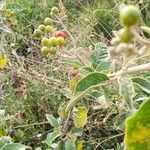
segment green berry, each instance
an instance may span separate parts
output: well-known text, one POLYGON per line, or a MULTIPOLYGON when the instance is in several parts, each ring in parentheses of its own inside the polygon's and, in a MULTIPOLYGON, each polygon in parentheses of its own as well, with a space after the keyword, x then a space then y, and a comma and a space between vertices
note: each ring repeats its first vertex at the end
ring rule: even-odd
POLYGON ((57 48, 55 47, 51 47, 50 50, 50 54, 54 54, 53 55, 57 53, 57 48))
POLYGON ((38 29, 42 31, 43 32, 45 32, 45 25, 41 24, 42 25, 39 25, 38 29))
POLYGON ((50 52, 50 49, 47 47, 45 46, 41 48, 41 53, 43 56, 47 56, 50 52))
POLYGON ((123 24, 124 25, 128 27, 132 26, 136 24, 137 24, 137 23, 140 19, 140 15, 141 15, 140 11, 137 7, 133 6, 124 6, 120 11, 120 19, 123 24))
POLYGON ((58 41, 57 38, 53 37, 52 36, 49 40, 49 44, 50 46, 54 46, 54 47, 58 45, 58 41))
POLYGON ((48 46, 49 44, 49 39, 44 37, 42 40, 42 42, 41 42, 43 46, 48 46))
POLYGON ((59 11, 57 7, 53 7, 51 10, 52 13, 56 15, 60 12, 59 11))
POLYGON ((58 44, 59 45, 64 45, 65 43, 65 39, 63 37, 59 37, 57 38, 58 44))
POLYGON ((53 32, 53 27, 49 25, 47 25, 46 28, 46 32, 49 33, 53 32))
POLYGON ((53 18, 56 16, 53 12, 50 12, 50 16, 53 18))
POLYGON ((134 35, 129 28, 122 28, 120 31, 119 29, 118 36, 121 42, 126 43, 130 42, 133 38, 134 36, 134 35))
POLYGON ((34 36, 37 38, 41 38, 42 34, 42 31, 38 29, 37 28, 34 32, 34 36))
POLYGON ((45 18, 44 23, 46 25, 51 25, 52 23, 52 19, 50 18, 45 18))

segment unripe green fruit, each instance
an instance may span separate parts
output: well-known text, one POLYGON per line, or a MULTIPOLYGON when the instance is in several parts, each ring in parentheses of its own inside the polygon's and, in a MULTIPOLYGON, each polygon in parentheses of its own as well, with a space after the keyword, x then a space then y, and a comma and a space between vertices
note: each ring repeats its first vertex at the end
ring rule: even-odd
POLYGON ((63 37, 59 37, 57 38, 58 44, 59 45, 64 45, 65 43, 65 39, 63 37))
POLYGON ((134 36, 134 35, 129 28, 122 28, 120 31, 119 29, 118 36, 121 42, 126 43, 130 42, 133 38, 134 36))
POLYGON ((15 14, 15 11, 13 10, 12 11, 11 9, 10 14, 12 18, 15 14))
POLYGON ((47 47, 45 46, 41 48, 41 53, 43 56, 47 56, 50 52, 50 49, 47 47))
POLYGON ((55 55, 57 52, 57 48, 55 47, 51 47, 50 50, 50 54, 55 55))
POLYGON ((42 31, 43 32, 45 32, 45 25, 41 24, 42 25, 39 25, 38 29, 42 31))
POLYGON ((38 29, 37 28, 34 32, 34 36, 37 38, 40 38, 42 35, 42 31, 38 29))
POLYGON ((140 11, 137 7, 133 6, 124 6, 120 11, 120 19, 123 24, 124 25, 128 27, 132 26, 136 24, 137 24, 137 23, 140 19, 140 15, 141 15, 140 11))
POLYGON ((49 40, 49 45, 54 46, 54 47, 58 45, 58 41, 57 38, 53 37, 52 36, 49 40))
POLYGON ((56 16, 53 12, 50 12, 50 16, 53 18, 56 16))
POLYGON ((51 10, 52 13, 56 15, 60 12, 59 11, 57 7, 53 7, 51 10))
POLYGON ((51 25, 52 23, 52 19, 50 18, 45 18, 44 23, 46 25, 51 25))
POLYGON ((49 39, 48 39, 44 37, 42 40, 42 42, 41 42, 43 46, 48 46, 49 44, 49 39))
POLYGON ((46 28, 46 32, 49 33, 53 32, 53 27, 49 25, 47 25, 46 28))

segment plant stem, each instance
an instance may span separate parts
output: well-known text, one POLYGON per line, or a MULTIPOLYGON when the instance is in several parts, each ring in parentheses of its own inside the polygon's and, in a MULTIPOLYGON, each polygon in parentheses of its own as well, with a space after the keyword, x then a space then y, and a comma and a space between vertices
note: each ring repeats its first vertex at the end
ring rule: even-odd
POLYGON ((68 130, 69 122, 72 115, 72 110, 69 111, 69 112, 66 120, 62 130, 61 139, 64 138, 68 130))

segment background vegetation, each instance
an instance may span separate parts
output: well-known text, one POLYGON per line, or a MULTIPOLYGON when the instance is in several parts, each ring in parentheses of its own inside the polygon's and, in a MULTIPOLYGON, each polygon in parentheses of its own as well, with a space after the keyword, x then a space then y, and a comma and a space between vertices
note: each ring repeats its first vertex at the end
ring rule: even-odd
MULTIPOLYGON (((39 50, 38 42, 33 37, 34 30, 43 22, 43 18, 49 15, 50 10, 53 6, 57 6, 62 9, 63 9, 67 16, 64 20, 64 22, 70 32, 73 36, 78 46, 84 48, 87 54, 94 48, 95 43, 103 42, 109 45, 113 30, 118 30, 121 26, 118 17, 118 8, 120 4, 124 3, 138 5, 141 9, 143 20, 142 24, 150 26, 150 4, 148 0, 139 1, 135 0, 63 0, 62 3, 58 0, 5 0, 0 3, 0 7, 2 7, 14 10, 16 14, 13 20, 13 24, 7 24, 5 18, 0 15, 0 39, 0 49, 9 57, 9 64, 7 68, 3 70, 0 70, 0 109, 3 109, 9 117, 7 118, 1 123, 0 136, 5 135, 9 135, 13 138, 15 142, 19 142, 35 148, 42 147, 42 141, 52 129, 50 125, 47 122, 45 114, 51 114, 58 118, 58 114, 57 114, 60 103, 68 102, 67 93, 68 84, 70 79, 72 68, 64 63, 62 63, 58 56, 51 59, 42 57, 39 50)), ((90 107, 95 108, 90 110, 88 120, 88 124, 84 129, 84 133, 83 137, 86 146, 84 150, 93 150, 91 149, 103 150, 110 149, 121 150, 122 148, 124 133, 124 120, 126 116, 126 111, 122 107, 122 112, 118 112, 114 104, 119 103, 121 98, 119 95, 118 90, 113 87, 108 89, 108 98, 112 101, 111 105, 108 109, 98 108, 96 107, 97 103, 92 102, 90 107)), ((135 96, 140 99, 136 106, 137 107, 142 102, 141 97, 150 96, 137 88, 139 94, 135 96)), ((148 73, 143 75, 146 79, 150 80, 150 74, 148 73)), ((71 43, 68 42, 65 46, 71 48, 71 43)), ((57 29, 61 29, 61 27, 57 25, 57 29)), ((148 37, 150 35, 144 35, 148 37)))

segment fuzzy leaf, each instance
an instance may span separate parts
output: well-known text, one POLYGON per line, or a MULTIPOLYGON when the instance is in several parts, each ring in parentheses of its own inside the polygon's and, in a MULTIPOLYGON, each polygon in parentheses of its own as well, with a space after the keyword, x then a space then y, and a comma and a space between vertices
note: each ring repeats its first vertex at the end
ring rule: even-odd
POLYGON ((135 91, 134 93, 134 88, 132 80, 129 78, 123 77, 121 78, 120 78, 119 82, 120 90, 120 94, 127 100, 132 99, 134 95, 135 91))
POLYGON ((83 78, 78 82, 76 87, 75 92, 78 93, 82 92, 86 90, 92 86, 94 86, 104 82, 104 81, 108 80, 108 77, 104 74, 96 72, 92 73, 90 73, 90 74, 83 78))
POLYGON ((60 131, 56 131, 52 132, 48 134, 47 133, 47 138, 41 143, 45 143, 50 146, 51 146, 52 142, 58 137, 62 134, 61 133, 60 131))
POLYGON ((80 80, 79 81, 76 86, 75 92, 75 96, 73 97, 72 98, 68 103, 66 107, 66 112, 68 112, 74 105, 74 104, 83 98, 87 93, 91 92, 91 90, 92 90, 98 86, 99 86, 109 79, 106 75, 101 73, 96 72, 92 72, 94 73, 91 73, 85 77, 80 80))
POLYGON ((65 143, 65 150, 76 150, 75 141, 70 139, 71 140, 67 140, 65 143))
POLYGON ((60 126, 59 125, 56 118, 52 115, 46 114, 46 118, 50 124, 51 126, 56 128, 60 126))
POLYGON ((107 61, 109 58, 109 54, 107 50, 107 46, 105 44, 101 43, 97 43, 95 46, 95 48, 90 56, 91 61, 94 68, 96 68, 96 66, 100 63, 104 61, 107 61))
POLYGON ((74 109, 73 114, 73 120, 76 128, 77 126, 77 128, 84 127, 87 123, 87 114, 88 112, 86 108, 82 106, 78 106, 78 107, 74 109))
POLYGON ((125 126, 125 143, 128 150, 149 150, 150 148, 150 99, 146 101, 145 101, 138 110, 138 111, 126 119, 125 126))
POLYGON ((134 77, 136 78, 132 78, 132 81, 136 84, 144 91, 149 94, 150 94, 150 81, 147 80, 143 78, 139 77, 134 77))
POLYGON ((13 144, 8 144, 1 148, 1 150, 27 150, 32 149, 24 145, 17 143, 11 143, 13 144))

